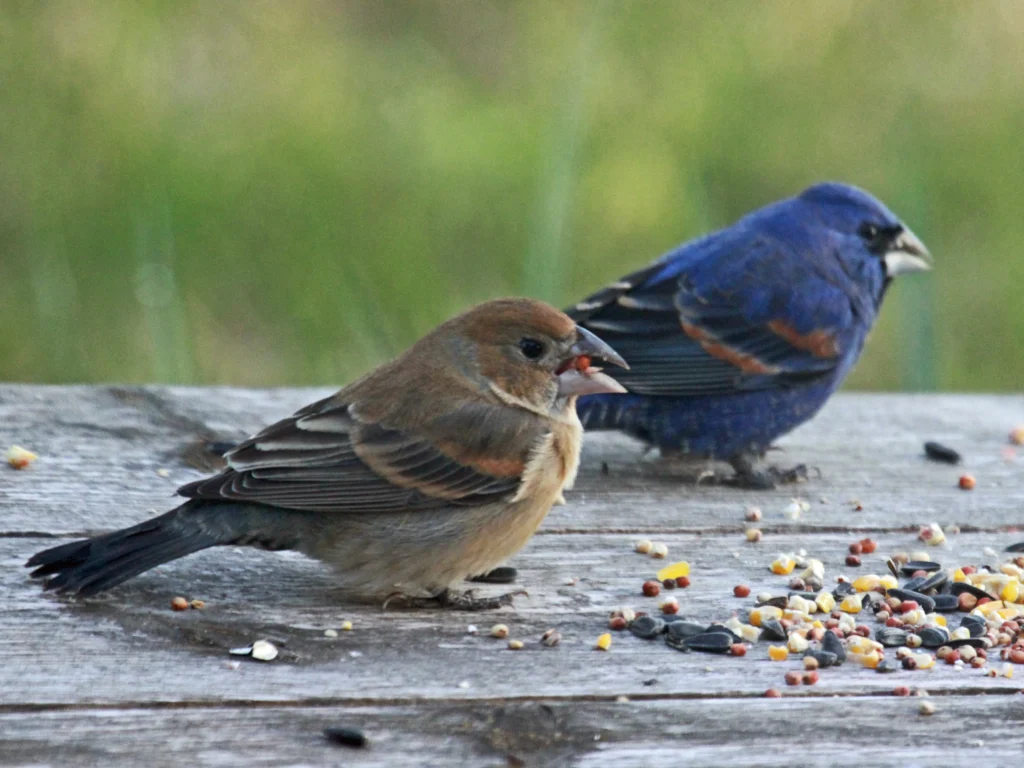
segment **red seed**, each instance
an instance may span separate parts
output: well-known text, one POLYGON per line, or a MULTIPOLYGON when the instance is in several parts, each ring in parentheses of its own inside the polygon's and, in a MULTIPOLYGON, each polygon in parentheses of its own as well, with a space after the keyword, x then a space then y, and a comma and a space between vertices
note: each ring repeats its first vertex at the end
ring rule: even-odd
POLYGON ((885 625, 888 627, 894 627, 899 628, 903 626, 904 622, 895 617, 891 617, 885 620, 885 625))
POLYGON ((905 686, 898 686, 892 690, 892 695, 897 696, 910 696, 910 691, 909 687, 905 686))
POLYGON ((977 570, 975 566, 963 566, 960 570, 966 575, 970 575, 975 574, 977 570))
POLYGON ((591 367, 592 361, 591 357, 587 355, 580 355, 576 357, 574 367, 579 371, 585 371, 591 367))
POLYGON ((976 651, 978 657, 984 660, 987 659, 987 650, 983 648, 977 648, 976 651))
POLYGON ((966 592, 960 594, 958 597, 958 610, 962 612, 969 612, 977 606, 978 598, 974 595, 966 592))
POLYGON ((907 656, 902 659, 902 665, 905 669, 909 670, 913 670, 917 668, 917 663, 913 656, 907 656))
POLYGON ((798 577, 794 577, 789 584, 789 589, 795 591, 805 591, 806 587, 806 583, 802 578, 798 577))
POLYGON ((945 656, 945 660, 947 664, 952 665, 959 661, 961 657, 959 651, 954 649, 945 656))
POLYGON ((732 655, 740 657, 746 655, 747 649, 745 645, 741 643, 736 643, 731 645, 729 650, 732 655))
POLYGON ((855 542, 849 545, 849 550, 850 554, 857 555, 862 554, 863 550, 862 544, 859 542, 855 542))
POLYGON ((992 602, 991 598, 986 597, 982 597, 977 600, 976 606, 980 607, 982 605, 992 602))
POLYGON ((872 554, 877 548, 877 542, 869 538, 865 538, 859 542, 861 546, 862 550, 864 554, 872 554))
POLYGON ((673 600, 672 601, 668 601, 661 605, 661 609, 663 613, 669 615, 673 615, 678 613, 679 607, 678 603, 673 600))
POLYGON ((912 573, 911 578, 927 578, 929 574, 923 570, 917 570, 912 573))
POLYGON ((188 609, 189 605, 187 600, 184 597, 178 596, 172 599, 171 604, 171 608, 175 611, 184 611, 188 609))
POLYGON ((970 665, 974 668, 983 668, 986 664, 986 659, 980 656, 976 656, 975 658, 971 660, 970 665))
POLYGON ((900 613, 907 613, 912 611, 916 611, 919 607, 919 605, 916 601, 910 600, 905 600, 901 602, 899 610, 900 613))
POLYGON ((618 616, 611 619, 609 623, 610 629, 617 631, 623 630, 627 627, 627 623, 625 618, 621 616, 618 616))
POLYGON ((825 631, 824 627, 813 627, 808 633, 808 639, 815 642, 819 642, 823 639, 825 631))
POLYGON ((1018 648, 1010 651, 1009 656, 1009 661, 1016 664, 1024 664, 1024 650, 1018 648))
POLYGON ((775 689, 769 689, 764 692, 764 697, 771 698, 780 698, 782 694, 779 690, 775 689))
POLYGON ((835 619, 830 619, 825 622, 825 628, 834 630, 838 628, 839 624, 839 621, 835 619))
POLYGON ((643 595, 649 597, 654 597, 659 595, 661 587, 659 582, 652 580, 648 580, 643 583, 642 590, 643 595))
POLYGON ((784 678, 787 685, 793 686, 797 686, 801 684, 803 676, 799 671, 791 670, 785 674, 784 678))
POLYGON ((959 479, 959 487, 963 490, 972 490, 975 488, 976 482, 975 478, 969 474, 964 474, 959 479))
POLYGON ((819 674, 817 670, 812 670, 804 673, 803 675, 802 682, 806 685, 815 685, 819 680, 819 674))
POLYGON ((851 554, 846 557, 846 565, 850 567, 857 567, 861 565, 861 558, 854 554, 851 554))
POLYGON ((871 633, 871 629, 865 625, 857 625, 854 630, 855 634, 859 635, 866 638, 870 637, 871 633))
POLYGON ((690 578, 683 576, 676 579, 677 586, 684 589, 690 587, 690 578))
POLYGON ((736 585, 733 591, 735 597, 744 598, 748 597, 751 591, 750 587, 746 585, 736 585))
POLYGON ((667 578, 662 581, 662 586, 667 590, 671 590, 676 588, 677 584, 676 580, 671 578, 667 578))

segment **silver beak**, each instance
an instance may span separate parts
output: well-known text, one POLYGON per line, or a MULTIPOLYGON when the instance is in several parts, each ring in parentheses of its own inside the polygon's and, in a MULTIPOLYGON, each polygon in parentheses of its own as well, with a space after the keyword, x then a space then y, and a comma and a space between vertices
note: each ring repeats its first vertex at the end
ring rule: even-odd
POLYGON ((934 264, 933 258, 924 244, 910 229, 904 226, 883 258, 887 276, 891 278, 901 274, 931 270, 934 264))
MULTIPOLYGON (((576 396, 605 393, 624 393, 628 391, 616 380, 594 368, 580 370, 573 364, 558 375, 558 392, 560 396, 576 396)), ((571 349, 572 359, 585 356, 613 364, 622 368, 628 368, 626 361, 605 342, 593 333, 582 327, 577 327, 578 339, 571 349)))

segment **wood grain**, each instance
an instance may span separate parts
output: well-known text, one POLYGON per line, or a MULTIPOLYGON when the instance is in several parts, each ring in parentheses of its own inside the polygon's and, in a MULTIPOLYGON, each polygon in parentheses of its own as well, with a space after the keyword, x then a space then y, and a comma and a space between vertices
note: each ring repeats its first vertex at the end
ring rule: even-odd
POLYGON ((783 702, 759 698, 799 662, 770 663, 761 644, 742 659, 686 654, 620 632, 606 654, 592 648, 614 606, 656 611, 657 601, 641 597, 639 587, 662 564, 631 551, 637 537, 657 538, 693 567, 691 589, 676 591, 683 615, 705 622, 745 614, 754 600, 732 597, 734 584, 780 593, 788 581, 766 569, 776 553, 803 551, 826 562, 828 577, 883 571, 885 554, 925 548, 916 538, 918 526, 934 521, 963 529, 929 554, 948 564, 998 562, 992 552, 1024 537, 1024 460, 1012 456, 1005 435, 1024 418, 1024 397, 840 395, 818 418, 783 440, 777 462, 816 465, 822 474, 805 484, 758 494, 691 482, 692 468, 666 466, 624 437, 590 436, 578 487, 513 562, 528 596, 517 598, 515 609, 476 615, 344 603, 325 568, 300 556, 220 548, 161 567, 100 598, 82 602, 43 593, 21 565, 34 552, 74 536, 126 526, 172 505, 175 487, 202 475, 181 457, 200 438, 237 439, 326 392, 322 390, 54 387, 0 386, 0 446, 17 443, 41 454, 29 471, 0 471, 0 764, 204 764, 506 765, 510 753, 527 764, 720 765, 791 765, 793 742, 804 744, 800 762, 827 764, 839 749, 870 765, 965 761, 982 740, 994 756, 1017 755, 1023 745, 1021 681, 948 668, 884 675, 851 666, 823 671, 818 686, 789 689, 783 702), (375 744, 364 754, 325 745, 318 734, 325 725, 355 722, 371 731, 375 744), (232 665, 226 649, 261 638, 278 640, 284 653, 275 662, 232 665), (931 719, 917 716, 917 701, 886 696, 897 685, 928 688, 940 709, 931 719), (963 468, 927 462, 920 449, 925 440, 940 440, 965 454, 963 468), (869 533, 881 546, 858 570, 844 566, 847 544, 869 533), (746 543, 744 507, 760 506, 764 541, 746 543), (485 632, 500 620, 527 646, 516 653, 485 632), (176 594, 204 599, 206 610, 174 613, 168 602, 176 594), (550 626, 563 633, 560 646, 545 649, 537 639, 550 626), (796 495, 811 506, 795 521, 783 512, 796 495), (955 481, 966 470, 978 477, 976 491, 960 492, 955 481), (323 634, 348 619, 355 628, 332 639, 323 634), (864 738, 879 728, 889 736, 864 738))

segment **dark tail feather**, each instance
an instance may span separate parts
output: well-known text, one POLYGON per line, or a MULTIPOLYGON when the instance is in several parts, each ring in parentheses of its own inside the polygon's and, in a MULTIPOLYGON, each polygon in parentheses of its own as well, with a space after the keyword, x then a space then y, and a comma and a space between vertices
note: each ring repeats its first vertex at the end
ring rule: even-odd
MULTIPOLYGON (((46 578, 44 588, 88 596, 109 588, 156 566, 215 545, 231 543, 230 526, 204 524, 205 511, 215 509, 191 501, 165 514, 131 527, 90 539, 73 542, 39 552, 27 561, 26 567, 34 567, 31 577, 46 578)), ((217 509, 218 514, 228 511, 217 509)))

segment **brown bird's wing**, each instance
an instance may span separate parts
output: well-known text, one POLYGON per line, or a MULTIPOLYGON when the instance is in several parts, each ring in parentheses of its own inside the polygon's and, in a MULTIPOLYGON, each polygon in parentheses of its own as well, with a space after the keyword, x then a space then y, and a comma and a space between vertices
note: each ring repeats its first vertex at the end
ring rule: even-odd
MULTIPOLYGON (((513 495, 518 488, 523 470, 522 461, 514 456, 496 460, 458 461, 437 447, 445 441, 410 436, 376 423, 361 420, 353 407, 332 397, 311 405, 246 440, 226 455, 229 468, 219 475, 183 486, 177 493, 191 498, 251 502, 304 511, 367 513, 437 508, 442 506, 486 504, 513 495)), ((434 429, 430 432, 442 435, 449 430, 434 429)))

